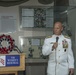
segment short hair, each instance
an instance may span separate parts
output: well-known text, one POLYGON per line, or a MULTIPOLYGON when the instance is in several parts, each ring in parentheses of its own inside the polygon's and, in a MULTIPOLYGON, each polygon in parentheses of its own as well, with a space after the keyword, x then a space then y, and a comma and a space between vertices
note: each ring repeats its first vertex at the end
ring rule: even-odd
POLYGON ((63 28, 63 25, 61 21, 58 21, 54 22, 53 29, 56 22, 57 24, 57 22, 61 23, 61 24, 63 28))

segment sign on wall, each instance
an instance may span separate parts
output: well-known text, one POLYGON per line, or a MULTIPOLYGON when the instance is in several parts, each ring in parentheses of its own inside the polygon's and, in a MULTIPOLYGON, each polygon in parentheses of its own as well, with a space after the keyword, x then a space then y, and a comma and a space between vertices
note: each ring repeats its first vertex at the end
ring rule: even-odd
POLYGON ((17 27, 16 25, 18 25, 16 23, 17 19, 15 14, 9 13, 10 14, 4 13, 0 13, 0 32, 6 33, 15 32, 17 27))

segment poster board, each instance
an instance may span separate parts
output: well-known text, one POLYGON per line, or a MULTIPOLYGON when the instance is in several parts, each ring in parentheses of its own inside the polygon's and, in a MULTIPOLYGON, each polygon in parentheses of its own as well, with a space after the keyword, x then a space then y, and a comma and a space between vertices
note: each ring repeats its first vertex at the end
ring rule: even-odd
MULTIPOLYGON (((25 70, 25 54, 23 53, 19 54, 17 54, 18 55, 20 55, 20 66, 14 66, 4 67, 0 67, 0 74, 9 74, 12 73, 10 74, 15 73, 15 75, 17 75, 17 71, 21 71, 25 70)), ((16 54, 11 54, 12 55, 16 55, 16 54)), ((10 55, 10 54, 6 54, 6 55, 10 55)), ((3 55, 2 53, 0 56, 3 55)))

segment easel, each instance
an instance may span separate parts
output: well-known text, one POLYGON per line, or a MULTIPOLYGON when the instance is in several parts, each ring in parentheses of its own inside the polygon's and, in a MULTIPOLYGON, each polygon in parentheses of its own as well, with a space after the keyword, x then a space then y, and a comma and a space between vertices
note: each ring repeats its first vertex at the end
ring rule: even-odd
MULTIPOLYGON (((22 71, 25 70, 25 54, 21 53, 21 54, 17 54, 17 55, 20 55, 20 66, 17 66, 17 67, 0 67, 0 75, 2 74, 14 74, 14 75, 18 75, 18 71, 22 71)), ((14 55, 14 54, 11 54, 11 55, 14 55)), ((8 55, 10 55, 8 54, 8 55)), ((15 54, 16 55, 16 54, 15 54)), ((1 55, 0 56, 1 56, 1 55)))

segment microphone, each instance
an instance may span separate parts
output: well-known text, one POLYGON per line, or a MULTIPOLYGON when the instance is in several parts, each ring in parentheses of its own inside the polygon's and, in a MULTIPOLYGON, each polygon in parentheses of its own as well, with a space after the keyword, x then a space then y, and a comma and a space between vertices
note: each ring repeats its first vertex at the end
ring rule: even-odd
MULTIPOLYGON (((55 43, 52 47, 52 52, 55 48, 55 43)), ((58 41, 59 37, 56 37, 56 41, 58 44, 58 41)))
POLYGON ((59 38, 60 37, 56 37, 56 42, 58 42, 59 38))

